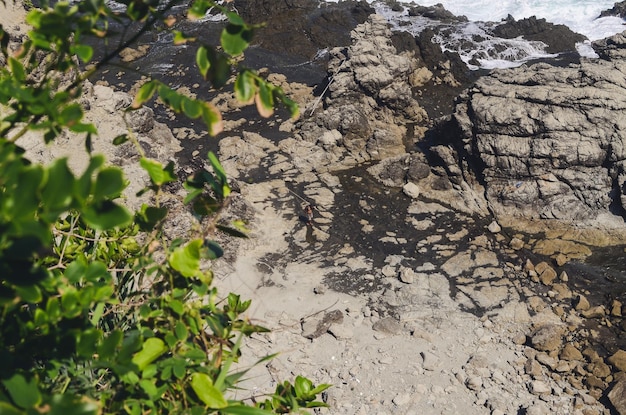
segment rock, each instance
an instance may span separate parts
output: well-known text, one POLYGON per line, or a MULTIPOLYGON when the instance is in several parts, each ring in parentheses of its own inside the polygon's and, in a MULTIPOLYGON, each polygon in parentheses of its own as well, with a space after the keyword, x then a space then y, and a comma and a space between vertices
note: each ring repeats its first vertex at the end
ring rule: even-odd
POLYGON ((309 339, 314 339, 319 337, 328 332, 329 328, 334 324, 341 324, 344 318, 343 313, 339 310, 332 310, 320 316, 319 315, 313 316, 302 321, 302 336, 309 339))
MULTIPOLYGON (((391 32, 384 17, 373 13, 367 21, 357 26, 351 33, 351 46, 330 49, 327 75, 334 81, 329 84, 323 108, 313 112, 312 116, 304 118, 299 125, 299 133, 304 140, 314 143, 327 131, 336 130, 343 136, 333 147, 330 143, 326 143, 326 151, 332 154, 331 160, 342 166, 370 160, 380 160, 406 154, 405 141, 408 123, 419 125, 424 124, 429 117, 412 95, 410 77, 420 65, 413 55, 398 54, 391 40, 391 32)), ((410 186, 409 191, 417 190, 410 186)))
POLYGON ((477 391, 481 390, 481 389, 483 385, 483 381, 481 377, 479 376, 472 376, 467 379, 466 384, 467 387, 472 390, 477 391))
POLYGON ((568 257, 565 255, 561 253, 560 253, 554 258, 557 266, 560 267, 564 265, 568 262, 568 257))
POLYGON ((502 229, 500 225, 495 221, 493 221, 489 224, 488 229, 490 232, 495 234, 500 232, 502 229))
POLYGON ((575 303, 575 310, 580 311, 584 311, 589 310, 590 306, 589 302, 585 296, 581 294, 580 296, 579 294, 575 303))
POLYGON ((562 346, 562 338, 565 332, 565 328, 563 326, 551 325, 547 325, 538 329, 531 337, 531 344, 536 350, 549 352, 557 350, 562 346))
POLYGON ((393 403, 398 406, 402 406, 407 405, 410 401, 411 403, 411 395, 407 393, 403 393, 396 395, 392 400, 393 403))
POLYGON ((523 240, 516 237, 512 238, 509 244, 510 248, 514 250, 521 250, 524 246, 524 242, 523 240))
POLYGON ((425 370, 434 371, 439 365, 439 358, 434 354, 430 352, 426 351, 420 353, 423 359, 422 366, 425 370))
POLYGON ((420 193, 420 189, 416 184, 412 182, 409 182, 403 186, 403 192, 408 196, 411 198, 415 199, 419 197, 420 193))
POLYGON ((619 301, 617 300, 613 300, 611 306, 611 312, 610 314, 615 317, 621 317, 622 315, 622 310, 623 304, 619 301))
POLYGON ((548 286, 553 284, 557 277, 557 273, 556 272, 553 268, 548 266, 539 274, 539 278, 542 283, 543 284, 548 286))
POLYGON ((582 316, 586 318, 600 318, 605 316, 606 315, 606 311, 605 306, 602 305, 598 306, 592 307, 586 310, 582 311, 582 316))
POLYGON ((387 334, 396 335, 402 333, 402 327, 401 323, 397 320, 391 317, 385 317, 375 322, 372 327, 373 330, 387 334))
POLYGON ((413 269, 405 267, 401 267, 399 275, 400 281, 407 284, 411 284, 415 282, 416 280, 416 274, 413 269))
POLYGON ((613 365, 618 371, 626 371, 626 351, 620 349, 612 355, 607 359, 609 363, 613 365))
POLYGON ((586 368, 588 372, 597 377, 603 379, 607 377, 611 374, 611 368, 605 363, 601 361, 596 361, 598 362, 588 364, 586 368))
POLYGON ((567 343, 563 348, 560 354, 560 358, 563 360, 570 361, 579 361, 583 360, 583 356, 581 352, 574 346, 570 343, 567 343))
POLYGON ((608 396, 609 400, 619 415, 626 415, 626 381, 623 380, 618 382, 612 387, 607 396, 608 396))
POLYGON ((540 63, 531 66, 493 72, 479 79, 457 103, 449 138, 454 141, 459 159, 468 159, 467 166, 480 166, 480 172, 466 171, 466 175, 480 177, 485 187, 485 195, 498 216, 556 219, 567 221, 592 221, 602 214, 611 215, 611 204, 626 205, 626 196, 623 191, 626 180, 626 174, 619 173, 626 163, 626 136, 615 136, 614 131, 626 130, 626 118, 619 116, 626 108, 626 85, 623 81, 626 64, 624 60, 593 60, 563 68, 540 63))
POLYGON ((521 37, 528 40, 541 41, 548 45, 546 52, 551 53, 558 53, 576 50, 576 44, 585 40, 585 36, 576 33, 569 29, 567 26, 549 23, 544 19, 539 19, 534 16, 516 21, 510 14, 504 23, 494 28, 494 34, 499 37, 511 39, 521 37))
POLYGON ((552 388, 545 382, 540 380, 535 380, 530 383, 529 388, 530 392, 533 394, 538 395, 542 395, 549 394, 552 392, 552 388))

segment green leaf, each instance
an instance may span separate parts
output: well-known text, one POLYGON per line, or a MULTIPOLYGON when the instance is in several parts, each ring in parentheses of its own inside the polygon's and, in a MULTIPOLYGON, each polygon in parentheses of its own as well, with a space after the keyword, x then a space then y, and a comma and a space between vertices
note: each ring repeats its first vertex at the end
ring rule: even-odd
POLYGON ((208 56, 208 49, 204 46, 200 46, 196 53, 196 63, 199 69, 200 73, 206 80, 207 74, 211 66, 208 56))
POLYGON ((202 256, 207 259, 214 260, 219 258, 223 256, 224 252, 220 245, 214 241, 206 240, 204 245, 204 249, 202 251, 202 256))
POLYGON ((211 378, 206 374, 197 372, 191 375, 191 386, 198 398, 210 408, 215 409, 227 408, 228 404, 221 391, 214 386, 211 378))
POLYGON ((21 63, 17 60, 15 58, 11 57, 8 62, 10 70, 11 70, 12 76, 15 80, 19 82, 23 82, 26 80, 26 76, 24 68, 21 63))
POLYGON ((255 101, 257 110, 261 116, 266 118, 272 115, 274 111, 274 101, 271 86, 264 81, 259 79, 258 84, 258 92, 255 97, 255 101))
POLYGON ((176 336, 178 340, 183 341, 187 339, 189 334, 187 329, 185 325, 181 322, 180 321, 176 323, 175 330, 176 336))
POLYGON ((108 335, 103 341, 99 347, 98 352, 101 359, 111 359, 115 354, 117 348, 121 345, 123 338, 123 334, 121 330, 117 329, 111 331, 108 335))
POLYGON ((143 204, 140 210, 136 213, 136 217, 135 219, 141 230, 146 231, 150 231, 154 229, 158 223, 166 217, 168 212, 168 209, 164 207, 154 207, 143 204))
POLYGON ((164 168, 161 163, 157 161, 149 159, 142 157, 140 160, 140 164, 142 168, 147 171, 153 184, 157 186, 161 186, 164 184, 174 181, 176 177, 173 171, 174 166, 172 162, 168 163, 168 165, 164 168))
POLYGON ((79 104, 74 103, 67 106, 62 110, 58 117, 58 122, 63 125, 67 126, 71 126, 79 122, 82 118, 84 114, 82 108, 79 104))
POLYGON ((182 101, 181 106, 183 113, 190 118, 195 119, 201 116, 203 112, 202 103, 188 98, 184 97, 182 101))
POLYGON ((221 189, 214 189, 219 193, 222 198, 226 198, 230 195, 231 191, 228 182, 227 176, 225 171, 222 166, 217 157, 214 153, 210 151, 207 156, 210 163, 214 171, 218 177, 219 181, 221 185, 221 189))
POLYGON ((70 51, 71 53, 75 55, 85 63, 87 63, 92 59, 93 55, 93 48, 87 45, 77 44, 71 46, 70 51))
POLYGON ((154 379, 143 379, 139 381, 139 385, 150 398, 150 399, 154 400, 158 398, 159 397, 158 390, 156 386, 155 381, 154 379))
POLYGON ((235 24, 229 23, 222 31, 220 41, 222 47, 224 51, 232 56, 237 56, 244 52, 247 48, 253 37, 253 30, 244 25, 235 24))
POLYGON ((54 395, 50 401, 50 411, 45 413, 48 415, 96 415, 101 412, 99 407, 98 402, 85 396, 76 396, 66 393, 61 395, 59 394, 54 395))
POLYGON ((185 246, 175 249, 170 255, 168 261, 172 267, 186 277, 201 277, 200 264, 200 251, 203 245, 203 241, 200 239, 196 239, 191 241, 185 246))
POLYGON ((112 229, 116 227, 122 227, 129 224, 133 218, 132 214, 125 208, 110 201, 103 201, 103 202, 85 208, 82 213, 82 217, 89 225, 98 230, 105 230, 112 229))
POLYGON ((93 197, 97 201, 103 200, 106 198, 115 198, 123 191, 126 186, 122 170, 116 167, 109 167, 99 171, 96 178, 93 197))
POLYGON ((166 352, 167 348, 164 342, 160 338, 152 337, 145 340, 141 350, 133 355, 132 361, 139 369, 143 371, 147 366, 158 358, 166 352))
POLYGON ((15 374, 10 378, 1 381, 8 393, 12 401, 19 407, 27 409, 35 406, 41 404, 42 397, 37 385, 38 381, 34 378, 27 380, 20 374, 15 374))
POLYGON ((129 139, 128 135, 126 134, 122 134, 117 136, 112 140, 113 145, 117 146, 122 144, 128 141, 129 139))
POLYGON ((7 402, 4 402, 0 401, 0 415, 26 415, 26 411, 22 411, 11 405, 7 402))
POLYGON ((248 406, 240 405, 234 405, 224 408, 220 408, 220 412, 224 414, 241 415, 271 415, 276 413, 268 411, 258 408, 248 406))
POLYGON ((15 287, 17 295, 26 303, 39 303, 43 298, 42 293, 39 287, 35 285, 30 285, 21 287, 19 286, 15 287))
POLYGON ((257 87, 256 82, 251 72, 246 69, 238 74, 234 84, 235 96, 237 100, 244 104, 251 104, 254 100, 254 98, 257 92, 257 87))
POLYGON ((137 109, 141 107, 144 103, 150 100, 153 96, 157 89, 160 84, 157 80, 151 80, 141 86, 134 99, 131 105, 131 109, 137 109))

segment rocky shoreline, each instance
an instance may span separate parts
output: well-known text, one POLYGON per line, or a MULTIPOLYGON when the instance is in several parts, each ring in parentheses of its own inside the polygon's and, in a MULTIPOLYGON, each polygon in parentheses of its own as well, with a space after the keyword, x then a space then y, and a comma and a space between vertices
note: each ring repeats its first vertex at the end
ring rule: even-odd
MULTIPOLYGON (((241 396, 248 397, 274 388, 277 381, 302 373, 316 382, 334 385, 323 398, 332 407, 318 413, 339 414, 626 414, 626 358, 624 290, 609 297, 593 295, 592 286, 583 284, 570 266, 593 253, 594 246, 626 246, 623 215, 626 185, 623 118, 626 38, 619 35, 595 45, 603 59, 557 66, 542 63, 486 74, 471 73, 458 57, 441 51, 428 37, 396 33, 363 2, 346 2, 319 8, 315 0, 234 2, 247 16, 281 18, 252 50, 257 59, 293 29, 286 22, 300 22, 303 48, 289 51, 307 63, 323 47, 328 53, 316 64, 327 72, 318 84, 296 83, 283 74, 268 75, 301 104, 303 116, 295 122, 282 114, 261 122, 223 93, 213 99, 216 105, 228 113, 227 130, 218 140, 219 155, 236 188, 228 215, 248 220, 252 238, 241 241, 223 240, 228 255, 213 266, 223 294, 231 290, 254 300, 250 318, 272 329, 270 334, 255 335, 246 345, 244 366, 264 355, 281 352, 273 361, 253 369, 241 396), (312 227, 304 223, 302 207, 310 202, 317 206, 312 227), (342 33, 325 39, 321 34, 342 33)), ((154 158, 179 160, 186 174, 201 164, 209 142, 178 120, 168 128, 154 120, 154 111, 147 109, 134 117, 131 126, 154 158)), ((100 80, 84 98, 90 102, 91 116, 103 134, 97 148, 135 174, 131 147, 106 147, 121 125, 119 109, 129 102, 129 95, 111 90, 100 80)), ((64 137, 51 149, 28 147, 42 159, 75 149, 74 137, 64 137)), ((182 207, 167 229, 174 236, 189 228, 188 213, 182 207)), ((518 25, 539 32, 534 22, 518 25)), ((168 203, 177 204, 176 188, 168 203)))

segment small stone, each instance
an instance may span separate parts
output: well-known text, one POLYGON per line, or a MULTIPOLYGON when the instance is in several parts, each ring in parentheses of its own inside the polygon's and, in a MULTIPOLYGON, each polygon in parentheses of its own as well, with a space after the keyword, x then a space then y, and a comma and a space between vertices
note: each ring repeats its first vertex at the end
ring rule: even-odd
POLYGON ((479 376, 473 376, 468 378, 466 382, 466 386, 470 389, 476 391, 480 390, 482 388, 483 382, 482 378, 479 376))
POLYGON ((567 343, 563 348, 560 354, 560 359, 568 361, 579 361, 583 360, 583 356, 581 352, 574 346, 570 343, 567 343))
POLYGON ((412 284, 415 282, 416 278, 416 274, 411 268, 403 267, 400 270, 399 277, 401 282, 408 284, 412 284))
POLYGON ((513 337, 513 343, 517 345, 521 345, 525 344, 527 340, 527 336, 521 332, 513 337))
POLYGON ((529 388, 531 393, 535 395, 541 395, 550 394, 552 390, 550 386, 545 382, 540 380, 535 380, 530 383, 530 387, 529 388))
POLYGON ((562 271, 560 275, 559 276, 560 281, 564 282, 568 282, 569 281, 569 277, 566 271, 562 271))
POLYGON ((524 246, 524 241, 518 238, 512 238, 509 244, 509 247, 514 250, 521 250, 524 246))
POLYGON ((607 359, 609 363, 613 365, 617 370, 622 371, 626 371, 626 351, 620 349, 615 353, 607 359))
POLYGON ((397 320, 388 316, 377 321, 373 324, 372 329, 375 331, 394 335, 398 334, 402 331, 402 327, 401 323, 397 320))
POLYGON ((577 297, 577 299, 575 305, 575 310, 580 311, 584 311, 589 309, 590 308, 590 304, 586 297, 582 294, 577 297))
POLYGON ((599 378, 603 379, 611 375, 611 368, 605 363, 601 361, 591 363, 586 367, 589 372, 593 375, 599 378))
POLYGON ((533 377, 534 378, 539 378, 541 377, 543 373, 541 365, 534 359, 530 358, 525 362, 524 367, 525 373, 533 377))
POLYGON ((615 317, 621 317, 622 315, 622 306, 623 306, 621 302, 617 300, 613 300, 612 304, 611 305, 611 315, 615 317))
POLYGON ((542 283, 543 284, 548 286, 552 284, 556 279, 557 277, 557 273, 552 267, 548 266, 539 274, 539 278, 542 283))
POLYGON ((496 221, 492 221, 488 226, 488 229, 490 232, 495 234, 501 232, 502 228, 501 227, 496 221))
POLYGON ((407 393, 400 393, 393 398, 392 402, 397 406, 403 406, 407 404, 411 401, 411 395, 407 393))
POLYGON ((408 196, 413 199, 415 199, 419 197, 420 193, 420 188, 416 184, 412 182, 407 182, 403 187, 403 192, 408 196))
POLYGON ((557 266, 560 267, 564 265, 568 262, 568 257, 561 253, 560 253, 554 258, 557 266))
POLYGON ((420 353, 422 357, 423 361, 422 365, 425 370, 433 371, 437 368, 439 364, 439 360, 437 356, 432 353, 425 351, 427 352, 422 352, 420 353))
POLYGON ((565 331, 564 327, 551 324, 542 327, 533 334, 531 338, 531 345, 537 350, 550 352, 559 349, 562 344, 562 337, 565 331))
POLYGON ((598 306, 592 307, 587 310, 582 311, 582 316, 586 318, 600 318, 605 316, 606 312, 605 308, 602 304, 598 306))
POLYGON ((620 415, 626 414, 626 381, 619 381, 613 386, 608 394, 609 400, 613 406, 620 415))

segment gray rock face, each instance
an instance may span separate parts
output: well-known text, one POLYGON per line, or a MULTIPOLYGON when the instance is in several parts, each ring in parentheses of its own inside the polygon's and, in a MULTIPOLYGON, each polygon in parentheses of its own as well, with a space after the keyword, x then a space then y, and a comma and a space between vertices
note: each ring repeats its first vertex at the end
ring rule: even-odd
POLYGON ((327 131, 338 131, 338 136, 333 143, 321 143, 345 165, 370 160, 378 160, 405 153, 406 123, 423 123, 427 116, 412 95, 410 81, 417 68, 417 61, 408 54, 398 54, 390 39, 391 33, 383 16, 373 15, 369 20, 352 31, 352 45, 347 48, 335 48, 330 51, 329 70, 331 77, 322 103, 314 108, 306 108, 314 114, 305 120, 300 127, 300 134, 306 141, 317 143, 327 131))
POLYGON ((467 92, 458 106, 454 117, 462 137, 461 159, 467 159, 473 165, 479 180, 485 185, 487 198, 499 213, 535 218, 571 220, 591 219, 603 212, 608 212, 613 202, 618 206, 625 206, 626 164, 625 138, 626 120, 622 113, 626 108, 626 62, 597 60, 563 68, 542 64, 495 72, 482 78, 467 92))

